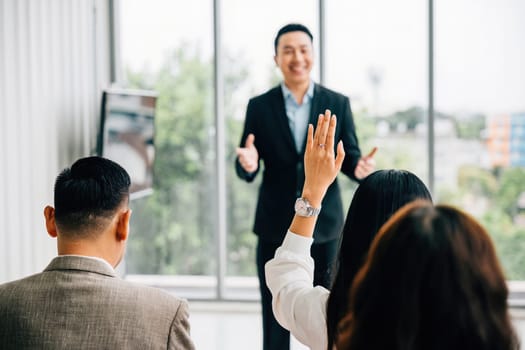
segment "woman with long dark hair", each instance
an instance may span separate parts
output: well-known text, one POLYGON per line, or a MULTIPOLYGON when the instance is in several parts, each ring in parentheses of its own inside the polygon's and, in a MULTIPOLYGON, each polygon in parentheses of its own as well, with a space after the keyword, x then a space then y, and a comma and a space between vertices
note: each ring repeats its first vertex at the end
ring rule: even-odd
MULTIPOLYGON (((312 277, 314 268, 310 253, 310 249, 316 216, 302 216, 301 212, 297 213, 281 247, 276 252, 276 256, 266 264, 266 277, 268 286, 272 293, 274 314, 281 325, 290 331, 299 341, 315 350, 332 349, 336 334, 337 324, 346 313, 348 308, 348 293, 353 279, 366 257, 370 244, 380 227, 398 208, 415 199, 432 199, 428 189, 417 176, 407 171, 399 170, 380 170, 373 173, 363 180, 357 189, 352 200, 341 237, 339 256, 335 268, 335 277, 331 292, 320 286, 314 287, 312 277)), ((337 165, 344 153, 338 148, 337 159, 334 154, 333 133, 337 120, 328 114, 320 117, 315 134, 313 128, 309 129, 305 159, 305 183, 302 197, 315 207, 319 208, 322 203, 322 197, 338 171, 337 165)))
POLYGON ((372 245, 366 262, 355 278, 349 297, 350 305, 349 312, 340 325, 341 333, 337 340, 337 350, 376 350, 383 349, 402 350, 437 349, 458 350, 468 349, 485 350, 510 350, 519 348, 519 343, 511 323, 507 303, 508 292, 504 276, 488 233, 474 218, 454 207, 442 205, 434 206, 426 201, 416 201, 402 208, 382 227, 372 245))
POLYGON ((370 175, 359 185, 353 197, 346 219, 341 238, 340 250, 335 268, 335 278, 328 298, 326 319, 328 342, 328 350, 332 347, 338 324, 348 308, 348 292, 357 272, 362 265, 369 249, 370 245, 379 229, 396 211, 404 205, 416 199, 424 199, 431 200, 431 195, 425 184, 415 175, 405 170, 379 170, 370 175))

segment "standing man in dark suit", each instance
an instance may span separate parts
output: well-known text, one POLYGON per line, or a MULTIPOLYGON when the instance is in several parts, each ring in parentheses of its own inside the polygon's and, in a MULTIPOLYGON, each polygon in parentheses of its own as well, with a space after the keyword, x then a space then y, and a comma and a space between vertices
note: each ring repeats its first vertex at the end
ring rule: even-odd
MULTIPOLYGON (((260 169, 260 160, 264 162, 263 180, 260 188, 253 231, 258 236, 257 253, 257 264, 262 304, 264 350, 289 350, 289 332, 280 326, 273 316, 271 304, 272 297, 266 285, 264 271, 264 264, 272 258, 277 247, 281 244, 289 223, 294 214, 294 207, 308 207, 308 198, 299 199, 304 180, 303 158, 308 124, 317 125, 318 116, 328 109, 338 117, 335 144, 342 139, 346 155, 341 171, 354 180, 359 181, 374 170, 375 163, 372 157, 361 157, 353 119, 348 98, 313 82, 310 77, 313 61, 313 36, 305 26, 298 24, 288 24, 280 29, 275 39, 275 62, 282 72, 284 80, 280 85, 249 101, 242 138, 237 152, 236 169, 239 178, 252 182, 260 169)), ((337 180, 328 188, 320 213, 316 208, 306 209, 309 215, 319 215, 312 247, 312 255, 315 261, 314 283, 329 288, 330 280, 330 269, 335 259, 344 218, 339 186, 337 180)))
POLYGON ((128 236, 131 211, 128 206, 130 178, 126 171, 116 163, 100 157, 89 157, 78 160, 69 168, 62 171, 55 181, 55 207, 47 206, 44 211, 47 230, 50 236, 57 238, 58 257, 54 258, 43 272, 20 280, 0 285, 0 349, 157 349, 190 350, 195 348, 190 337, 187 302, 158 289, 134 284, 118 278, 114 270, 123 257, 128 236))

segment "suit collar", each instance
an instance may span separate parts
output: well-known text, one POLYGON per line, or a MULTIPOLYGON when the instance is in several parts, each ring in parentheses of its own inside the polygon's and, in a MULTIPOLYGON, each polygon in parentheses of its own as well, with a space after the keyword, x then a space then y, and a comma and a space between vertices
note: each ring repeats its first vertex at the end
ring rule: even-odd
POLYGON ((69 270, 73 270, 97 273, 100 274, 112 277, 117 277, 115 272, 108 263, 90 257, 78 256, 66 255, 64 256, 59 256, 54 258, 46 268, 44 271, 69 270))
MULTIPOLYGON (((270 90, 277 103, 274 107, 276 108, 274 112, 278 117, 278 121, 281 125, 276 129, 285 132, 284 139, 288 146, 296 152, 297 152, 293 135, 290 129, 286 112, 283 91, 282 86, 279 85, 270 90)), ((310 85, 313 85, 313 94, 309 119, 309 123, 315 126, 317 125, 318 116, 320 112, 319 108, 324 105, 326 105, 326 101, 324 103, 325 95, 322 90, 320 85, 312 81, 310 85)), ((306 143, 306 137, 301 152, 300 154, 304 154, 306 143)))
POLYGON ((315 83, 314 88, 311 109, 310 114, 309 123, 315 126, 317 125, 318 117, 319 113, 321 113, 319 110, 320 106, 322 105, 321 102, 322 101, 324 96, 323 96, 320 85, 315 83))
MULTIPOLYGON (((293 95, 291 91, 286 85, 283 80, 280 85, 285 100, 289 98, 293 95)), ((310 83, 306 92, 305 96, 309 99, 311 100, 313 98, 314 92, 315 83, 311 80, 310 79, 310 83)), ((292 97, 295 102, 295 97, 292 97)), ((304 104, 304 99, 303 102, 304 104)))
POLYGON ((282 139, 284 139, 288 148, 295 150, 293 151, 297 153, 295 146, 295 141, 288 122, 288 118, 286 114, 286 110, 284 98, 283 91, 280 85, 272 89, 273 100, 274 98, 275 103, 272 103, 272 108, 274 108, 274 113, 279 124, 276 129, 277 132, 282 132, 283 134, 282 139))
MULTIPOLYGON (((317 125, 319 113, 321 113, 320 108, 328 106, 324 100, 325 96, 322 92, 320 85, 316 83, 314 83, 310 114, 308 123, 314 125, 314 130, 317 125)), ((306 137, 302 149, 302 154, 304 154, 306 145, 306 137)), ((321 111, 324 112, 324 110, 321 111)))

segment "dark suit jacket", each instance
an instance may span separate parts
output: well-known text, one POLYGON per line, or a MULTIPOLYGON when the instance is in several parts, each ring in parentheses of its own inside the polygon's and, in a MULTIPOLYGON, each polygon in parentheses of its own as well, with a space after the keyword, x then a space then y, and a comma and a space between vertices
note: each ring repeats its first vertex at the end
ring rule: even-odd
MULTIPOLYGON (((300 153, 296 150, 294 138, 289 126, 281 86, 279 85, 263 94, 251 99, 248 104, 243 134, 239 145, 243 148, 248 134, 253 133, 260 160, 264 162, 263 178, 259 194, 253 231, 262 239, 276 243, 281 242, 293 218, 295 199, 301 195, 304 179, 304 144, 300 153)), ((346 155, 341 171, 354 180, 354 170, 361 155, 355 130, 349 99, 343 95, 316 84, 314 90, 309 121, 315 128, 319 114, 328 109, 337 116, 336 142, 343 140, 346 155)), ((339 185, 336 180, 329 188, 322 204, 322 208, 314 233, 315 242, 319 243, 338 238, 342 229, 344 219, 339 185)), ((236 159, 236 170, 239 177, 249 182, 253 181, 258 172, 251 174, 245 172, 236 159)))
POLYGON ((117 277, 112 269, 101 261, 77 256, 59 256, 53 260, 43 272, 20 280, 0 285, 0 349, 195 349, 189 334, 188 309, 187 302, 160 290, 127 282, 117 277))

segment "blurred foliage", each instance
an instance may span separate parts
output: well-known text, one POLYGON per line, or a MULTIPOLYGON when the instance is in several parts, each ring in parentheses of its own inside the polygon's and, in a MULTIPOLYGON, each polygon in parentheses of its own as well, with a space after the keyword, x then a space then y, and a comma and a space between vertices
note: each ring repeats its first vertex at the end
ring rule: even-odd
MULTIPOLYGON (((217 243, 217 221, 216 194, 215 135, 213 105, 213 74, 211 62, 203 61, 199 52, 194 52, 184 45, 168 57, 156 74, 147 73, 127 72, 129 88, 155 90, 158 94, 155 137, 154 193, 150 197, 136 199, 132 203, 132 233, 127 252, 127 272, 133 274, 177 274, 210 275, 216 273, 217 243)), ((233 117, 234 107, 234 94, 224 94, 226 122, 226 144, 227 222, 235 225, 229 225, 228 244, 229 273, 237 275, 255 275, 253 253, 256 239, 251 230, 252 225, 257 185, 245 183, 237 178, 234 171, 235 148, 242 131, 243 121, 233 117)), ((247 71, 240 65, 229 62, 225 66, 224 77, 225 91, 236 91, 246 79, 247 71)))
POLYGON ((474 114, 460 119, 456 119, 456 126, 458 133, 458 137, 465 139, 478 139, 482 136, 482 132, 486 127, 486 119, 485 115, 479 114, 474 114))
POLYGON ((402 124, 406 126, 406 131, 414 131, 417 125, 424 123, 424 118, 425 116, 424 111, 420 106, 415 106, 403 111, 398 111, 386 118, 383 118, 383 120, 387 121, 391 130, 398 130, 398 126, 402 124))
POLYGON ((180 274, 194 272, 198 274, 212 274, 216 265, 213 259, 205 258, 214 256, 214 231, 212 225, 216 221, 212 205, 214 180, 213 134, 212 91, 213 74, 210 63, 201 61, 199 53, 193 53, 185 47, 181 47, 168 57, 157 73, 144 75, 141 80, 140 74, 128 73, 130 88, 151 89, 158 93, 155 133, 154 193, 150 196, 133 201, 132 232, 133 237, 129 242, 127 267, 128 273, 158 274, 180 274))
MULTIPOLYGON (((158 93, 155 142, 156 149, 154 193, 150 196, 132 201, 132 230, 128 248, 127 272, 134 274, 174 274, 215 275, 217 266, 217 230, 218 214, 216 206, 216 145, 213 104, 213 79, 212 62, 201 59, 202 55, 186 44, 169 55, 158 71, 127 72, 128 87, 153 90, 158 93)), ((491 233, 508 279, 525 279, 525 229, 514 222, 518 213, 517 200, 520 193, 525 192, 525 170, 520 168, 492 172, 477 166, 464 166, 458 170, 457 188, 439 188, 440 201, 457 205, 474 214, 491 233)), ((256 237, 252 232, 253 219, 260 176, 250 185, 236 177, 234 166, 235 152, 243 126, 242 116, 235 115, 236 111, 244 110, 247 101, 239 92, 248 92, 248 63, 227 56, 223 69, 224 81, 225 147, 226 151, 227 253, 227 275, 252 276, 256 274, 254 261, 256 237)), ((395 142, 411 142, 417 124, 424 123, 426 112, 420 107, 413 107, 384 118, 370 118, 365 111, 353 111, 361 148, 364 154, 378 143, 376 123, 386 121, 392 131, 405 130, 406 135, 399 135, 395 142)), ((378 168, 388 167, 408 169, 418 160, 418 153, 384 152, 379 151, 376 157, 378 168)), ((437 113, 437 118, 452 118, 460 138, 478 138, 485 125, 483 116, 460 120, 437 113)), ((340 180, 344 203, 349 203, 356 187, 355 183, 342 176, 340 180)), ((269 73, 270 81, 276 82, 279 76, 274 72, 269 73)))
POLYGON ((468 189, 469 193, 475 196, 491 197, 497 193, 498 187, 498 181, 491 173, 484 169, 472 165, 461 167, 458 172, 458 188, 468 189))
POLYGON ((470 212, 478 219, 491 235, 495 244, 497 252, 508 279, 515 280, 525 280, 525 224, 519 221, 518 198, 520 194, 525 192, 525 168, 506 168, 495 172, 475 166, 464 166, 459 169, 457 190, 449 189, 440 189, 440 202, 453 204, 470 212))

